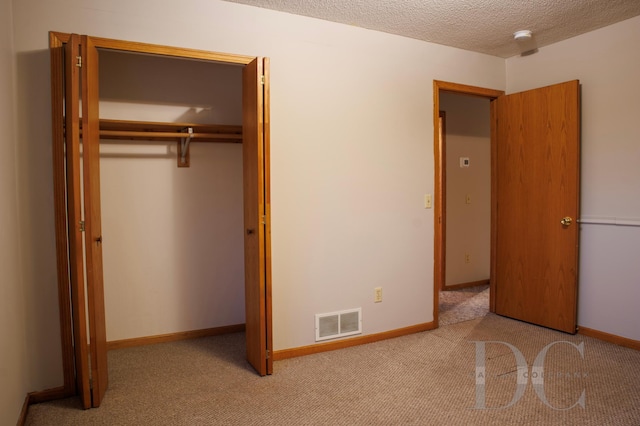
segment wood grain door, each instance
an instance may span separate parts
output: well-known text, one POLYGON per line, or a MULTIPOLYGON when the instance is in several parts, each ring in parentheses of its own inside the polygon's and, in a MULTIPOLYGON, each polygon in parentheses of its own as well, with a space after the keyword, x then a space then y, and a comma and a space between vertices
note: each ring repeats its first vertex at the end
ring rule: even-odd
POLYGON ((86 272, 89 327, 92 407, 99 407, 108 385, 106 334, 103 278, 100 188, 100 156, 99 152, 100 140, 99 129, 98 52, 90 37, 82 36, 81 45, 82 55, 82 133, 85 228, 86 272))
POLYGON ((267 258, 269 247, 268 241, 270 229, 269 223, 268 192, 268 105, 265 101, 265 95, 268 96, 268 79, 265 71, 267 67, 263 58, 257 58, 243 68, 243 152, 244 234, 246 338, 247 359, 260 375, 272 374, 272 359, 269 355, 271 344, 271 313, 270 280, 268 279, 267 258))
POLYGON ((84 238, 84 209, 81 191, 82 169, 82 162, 80 144, 80 76, 79 58, 81 57, 80 36, 73 34, 65 45, 65 98, 64 102, 65 112, 66 183, 69 257, 69 271, 71 302, 73 314, 74 356, 75 360, 76 386, 84 408, 91 408, 91 390, 89 364, 89 339, 87 327, 86 301, 83 242, 84 238))
POLYGON ((73 315, 74 351, 77 389, 84 408, 99 407, 106 390, 108 380, 107 367, 106 337, 102 264, 102 251, 99 168, 98 53, 87 36, 71 35, 65 46, 65 125, 67 206, 71 300, 73 315))
POLYGON ((579 216, 580 106, 579 81, 571 81, 564 83, 500 97, 493 101, 493 122, 495 138, 494 228, 495 248, 494 270, 495 288, 495 313, 570 333, 576 333, 578 270, 578 228, 576 220, 579 216))

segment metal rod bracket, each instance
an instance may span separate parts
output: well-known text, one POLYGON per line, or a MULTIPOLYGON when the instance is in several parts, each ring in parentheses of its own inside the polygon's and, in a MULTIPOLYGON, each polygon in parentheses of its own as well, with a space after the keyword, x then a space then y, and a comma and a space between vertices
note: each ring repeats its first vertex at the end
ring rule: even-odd
POLYGON ((183 131, 188 133, 185 138, 180 138, 180 142, 178 144, 179 151, 178 154, 179 158, 178 159, 178 167, 189 167, 190 163, 189 152, 189 146, 193 136, 193 127, 189 127, 183 131))

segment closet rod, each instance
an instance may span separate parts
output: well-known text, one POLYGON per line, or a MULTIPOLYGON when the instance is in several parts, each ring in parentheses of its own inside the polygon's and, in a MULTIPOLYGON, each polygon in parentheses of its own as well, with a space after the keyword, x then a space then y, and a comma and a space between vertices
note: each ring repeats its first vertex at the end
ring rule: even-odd
MULTIPOLYGON (((105 130, 100 130, 100 136, 106 138, 144 138, 169 139, 184 138, 186 133, 176 132, 161 132, 139 131, 127 131, 105 130)), ((242 142, 242 134, 216 133, 193 133, 191 137, 194 139, 217 139, 226 140, 233 139, 242 142)))

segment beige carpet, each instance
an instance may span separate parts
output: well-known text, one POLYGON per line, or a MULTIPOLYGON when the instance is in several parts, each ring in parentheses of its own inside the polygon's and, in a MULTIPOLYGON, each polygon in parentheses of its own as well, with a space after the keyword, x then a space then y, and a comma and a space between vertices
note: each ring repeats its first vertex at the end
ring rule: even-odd
POLYGON ((489 284, 476 286, 450 291, 439 291, 439 324, 443 326, 482 317, 489 313, 489 284))
POLYGON ((640 352, 579 335, 572 336, 490 314, 484 317, 441 327, 435 330, 357 347, 276 362, 274 376, 258 377, 244 360, 244 338, 243 333, 111 351, 109 355, 110 387, 100 408, 83 411, 75 398, 31 406, 27 425, 518 425, 640 425, 640 352), (506 343, 521 352, 530 373, 536 357, 549 343, 567 341, 583 347, 584 360, 576 347, 560 342, 548 348, 544 366, 545 379, 540 398, 529 378, 521 397, 507 407, 517 394, 516 357, 506 343), (482 344, 473 342, 485 342, 486 356, 479 361, 486 366, 484 388, 476 385, 476 353, 482 344), (584 405, 565 410, 553 409, 571 407, 584 393, 584 405))

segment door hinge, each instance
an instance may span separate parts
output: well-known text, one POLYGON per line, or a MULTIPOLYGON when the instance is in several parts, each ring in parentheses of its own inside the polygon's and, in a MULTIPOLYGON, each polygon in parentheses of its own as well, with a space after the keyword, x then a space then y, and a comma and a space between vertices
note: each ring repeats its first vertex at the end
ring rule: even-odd
POLYGON ((76 56, 77 61, 76 66, 78 67, 82 67, 82 57, 80 56, 76 56))
POLYGON ((265 83, 265 77, 263 74, 261 77, 261 84, 264 85, 265 83))
POLYGON ((92 391, 93 387, 93 378, 89 378, 89 387, 92 391))
POLYGON ((261 223, 264 225, 266 225, 266 215, 262 215, 261 218, 261 223))
POLYGON ((85 221, 79 221, 79 228, 80 232, 85 232, 85 221))
POLYGON ((270 357, 270 351, 268 348, 266 351, 266 359, 269 359, 270 357))

